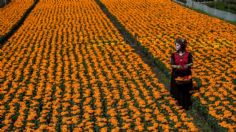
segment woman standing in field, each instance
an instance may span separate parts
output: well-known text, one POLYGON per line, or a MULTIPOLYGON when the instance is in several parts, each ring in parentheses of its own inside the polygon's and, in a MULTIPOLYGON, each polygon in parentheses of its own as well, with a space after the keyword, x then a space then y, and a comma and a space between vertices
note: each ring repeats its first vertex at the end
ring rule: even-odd
POLYGON ((172 52, 170 61, 172 69, 171 78, 170 92, 172 95, 184 109, 188 110, 189 108, 192 104, 191 99, 191 95, 190 91, 193 90, 193 82, 191 76, 192 75, 191 68, 192 64, 193 66, 192 54, 186 50, 187 45, 187 41, 181 38, 177 38, 175 41, 175 44, 176 52, 173 53, 172 52))

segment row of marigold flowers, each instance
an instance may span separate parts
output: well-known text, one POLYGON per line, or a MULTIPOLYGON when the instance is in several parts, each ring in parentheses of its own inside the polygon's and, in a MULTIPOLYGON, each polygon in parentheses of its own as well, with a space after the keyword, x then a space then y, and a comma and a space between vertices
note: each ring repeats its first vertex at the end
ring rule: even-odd
POLYGON ((17 30, 17 29, 21 24, 27 16, 29 12, 33 9, 34 5, 38 2, 35 0, 12 0, 8 5, 2 8, 0 8, 0 22, 1 20, 0 27, 0 44, 1 44, 6 40, 7 40, 10 35, 17 30))

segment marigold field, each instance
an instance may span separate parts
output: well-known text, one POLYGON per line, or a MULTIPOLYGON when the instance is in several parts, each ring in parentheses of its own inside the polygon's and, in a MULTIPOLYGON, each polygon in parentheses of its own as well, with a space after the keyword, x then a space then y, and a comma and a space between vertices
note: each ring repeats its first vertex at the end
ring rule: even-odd
POLYGON ((28 8, 33 4, 33 0, 12 0, 10 4, 3 8, 0 8, 0 36, 2 36, 4 35, 11 30, 11 29, 23 15, 28 8))
MULTIPOLYGON (((167 71, 171 73, 170 60, 170 54, 175 51, 174 46, 174 41, 177 36, 181 36, 187 39, 189 43, 187 48, 193 55, 193 76, 199 78, 202 84, 199 91, 195 91, 192 98, 194 107, 211 127, 220 131, 236 131, 236 26, 229 23, 197 12, 177 4, 169 0, 40 0, 31 11, 17 31, 5 42, 0 51, 0 131, 7 131, 201 131, 193 120, 182 107, 177 105, 177 101, 171 97, 167 87, 158 79, 152 69, 125 39, 124 34, 132 34, 146 53, 152 56, 154 62, 157 59, 165 65, 167 71), (125 29, 127 33, 123 33, 106 14, 105 9, 112 14, 125 29), (100 2, 106 7, 101 7, 100 2)), ((35 1, 31 0, 12 0, 8 5, 0 9, 0 37, 8 33, 35 1)))

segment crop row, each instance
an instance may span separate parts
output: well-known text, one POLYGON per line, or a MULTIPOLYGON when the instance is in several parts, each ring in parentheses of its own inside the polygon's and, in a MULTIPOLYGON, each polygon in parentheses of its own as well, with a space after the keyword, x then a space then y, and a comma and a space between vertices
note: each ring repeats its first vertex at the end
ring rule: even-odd
POLYGON ((12 0, 8 5, 3 8, 0 8, 0 36, 2 36, 9 32, 12 28, 13 26, 17 24, 17 23, 23 16, 27 9, 28 9, 33 5, 34 1, 32 0, 12 0))

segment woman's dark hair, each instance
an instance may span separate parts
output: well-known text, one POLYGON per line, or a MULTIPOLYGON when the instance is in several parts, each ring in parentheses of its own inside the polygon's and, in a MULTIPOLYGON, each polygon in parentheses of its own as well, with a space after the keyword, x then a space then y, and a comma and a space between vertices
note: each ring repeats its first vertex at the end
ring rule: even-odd
POLYGON ((180 48, 181 47, 179 51, 185 51, 185 50, 187 46, 187 41, 185 39, 181 38, 177 38, 175 41, 175 45, 176 43, 180 44, 180 48))

